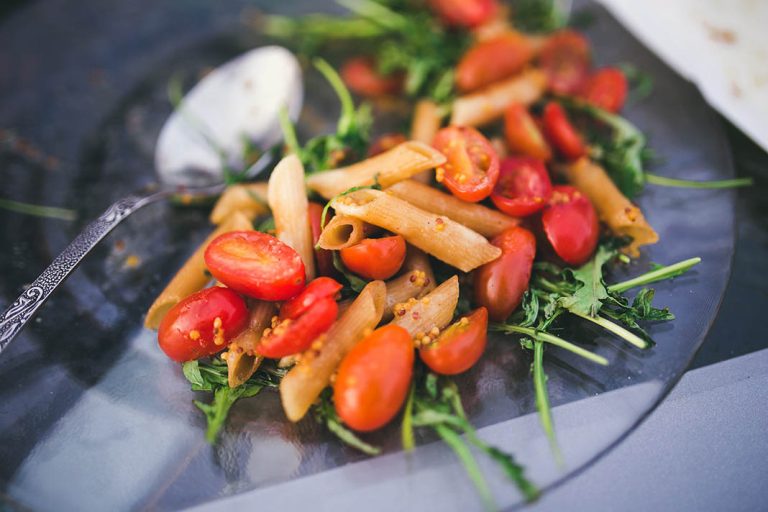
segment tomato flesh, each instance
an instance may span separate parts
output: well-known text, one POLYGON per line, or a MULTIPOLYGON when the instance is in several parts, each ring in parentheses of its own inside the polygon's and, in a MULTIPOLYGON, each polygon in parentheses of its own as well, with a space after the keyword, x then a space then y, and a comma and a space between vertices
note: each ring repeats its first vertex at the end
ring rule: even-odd
POLYGON ((598 218, 594 208, 589 200, 574 187, 565 185, 553 187, 553 192, 549 204, 542 214, 542 227, 547 238, 556 254, 569 265, 578 266, 586 262, 594 252, 597 245, 599 234, 599 227, 598 218))
POLYGON ((385 76, 378 72, 374 60, 368 57, 356 57, 348 60, 344 63, 341 69, 340 74, 343 80, 350 90, 358 94, 372 97, 395 94, 399 93, 402 88, 402 76, 397 75, 385 76))
POLYGON ((302 290, 305 280, 304 264, 296 251, 273 236, 255 231, 236 231, 221 235, 211 242, 205 252, 205 260, 207 268, 216 279, 235 291, 256 299, 272 301, 287 300, 302 290))
POLYGON ((431 344, 420 349, 419 353, 422 360, 432 371, 445 375, 453 375, 465 372, 473 366, 481 357, 486 347, 487 337, 488 312, 485 307, 480 307, 442 331, 438 338, 431 344))
POLYGON ((526 229, 517 226, 504 231, 490 242, 503 250, 501 256, 495 260, 482 266, 475 272, 474 281, 474 294, 476 303, 487 308, 490 319, 497 322, 504 321, 520 305, 524 293, 528 287, 534 258, 536 251, 536 243, 534 235, 526 229))
MULTIPOLYGON (((322 217, 323 206, 314 202, 310 202, 308 206, 308 213, 310 225, 312 233, 314 249, 318 275, 332 277, 337 275, 337 272, 333 265, 333 258, 332 251, 316 247, 318 241, 322 231, 321 221, 322 217)), ((326 217, 326 223, 331 218, 326 217)))
POLYGON ((520 104, 513 104, 505 110, 504 125, 504 132, 508 147, 513 154, 520 154, 530 156, 545 161, 551 160, 552 154, 551 150, 535 121, 528 111, 526 107, 520 104))
POLYGON ((368 238, 352 246, 341 249, 340 254, 343 263, 349 270, 366 279, 373 280, 385 280, 397 273, 403 264, 406 253, 406 244, 404 238, 398 235, 374 239, 368 238))
POLYGON ((338 313, 338 305, 334 299, 326 297, 316 301, 308 307, 297 318, 279 318, 277 324, 270 329, 266 330, 257 347, 256 352, 265 357, 272 358, 280 358, 302 352, 310 348, 312 342, 328 330, 335 321, 338 313))
POLYGON ((523 69, 533 56, 533 48, 526 37, 515 32, 509 32, 490 39, 477 43, 463 55, 456 68, 456 85, 462 92, 469 92, 483 87, 513 75, 523 69))
POLYGON ((628 89, 627 79, 621 70, 614 68, 605 68, 596 72, 590 77, 583 90, 581 95, 587 102, 605 110, 616 113, 622 109, 626 100, 628 89))
POLYGON ((467 202, 478 202, 488 197, 497 181, 499 173, 499 159, 496 152, 488 140, 474 128, 462 126, 450 126, 439 130, 433 142, 433 146, 445 155, 447 162, 441 167, 437 169, 436 179, 444 184, 453 195, 467 202))
POLYGON ((343 286, 333 279, 326 277, 319 277, 310 282, 305 289, 292 299, 284 303, 280 309, 280 318, 296 319, 303 314, 317 301, 327 298, 334 298, 337 293, 341 290, 343 286))
POLYGON ((546 168, 540 160, 529 157, 511 157, 503 160, 500 165, 500 176, 492 194, 491 199, 498 209, 511 216, 524 217, 537 212, 545 207, 552 193, 552 185, 546 168))
POLYGON ((224 349, 229 342, 243 331, 248 324, 249 314, 244 300, 232 290, 220 287, 212 287, 198 292, 189 296, 170 309, 161 322, 158 333, 158 342, 161 349, 174 361, 183 362, 211 355, 224 349))
POLYGON ((541 49, 539 56, 539 64, 547 74, 549 89, 556 94, 571 95, 576 94, 587 80, 590 66, 590 45, 584 36, 572 30, 561 30, 548 37, 541 49))
POLYGON ((345 424, 358 431, 369 431, 377 429, 389 422, 397 413, 404 403, 412 377, 414 358, 413 342, 408 332, 400 326, 388 325, 378 329, 355 345, 343 360, 339 367, 334 386, 334 400, 336 411, 345 424))
POLYGON ((499 8, 497 0, 428 0, 428 5, 441 19, 445 25, 473 28, 491 19, 499 8))
POLYGON ((559 103, 553 102, 549 102, 544 109, 542 118, 545 134, 550 142, 564 158, 571 160, 575 160, 587 154, 587 148, 581 137, 570 122, 564 109, 559 103))

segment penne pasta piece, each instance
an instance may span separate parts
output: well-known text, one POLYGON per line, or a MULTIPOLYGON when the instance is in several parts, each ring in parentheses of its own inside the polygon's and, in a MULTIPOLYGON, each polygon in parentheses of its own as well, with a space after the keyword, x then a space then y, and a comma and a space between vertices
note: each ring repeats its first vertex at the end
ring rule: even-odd
POLYGON ((407 249, 406 258, 403 265, 403 269, 408 270, 418 270, 423 272, 425 280, 425 289, 423 293, 427 293, 436 287, 436 283, 431 264, 428 255, 421 250, 411 245, 407 245, 407 249))
POLYGON ((368 236, 373 232, 373 226, 367 224, 361 220, 350 216, 337 215, 332 218, 323 229, 319 238, 317 245, 321 248, 329 250, 339 250, 356 244, 368 236))
POLYGON ((387 192, 419 208, 439 215, 443 215, 472 230, 488 238, 496 236, 505 230, 519 224, 519 220, 477 203, 470 203, 463 201, 452 195, 444 193, 433 187, 411 180, 407 180, 398 183, 389 188, 387 192))
MULTIPOLYGON (((411 128, 411 139, 431 146, 434 137, 441 128, 442 120, 442 116, 440 112, 440 108, 435 102, 428 100, 419 100, 415 106, 411 128)), ((432 170, 427 170, 413 176, 413 179, 425 183, 430 183, 432 176, 432 170)))
POLYGON ((239 212, 235 212, 209 235, 188 259, 152 304, 147 313, 144 324, 148 329, 157 329, 166 313, 179 302, 190 295, 204 288, 211 279, 205 268, 204 253, 209 243, 222 234, 233 231, 253 230, 250 218, 239 212))
POLYGON ((513 103, 528 105, 535 102, 543 95, 547 82, 546 76, 542 70, 530 68, 511 78, 493 84, 476 92, 457 98, 454 102, 450 124, 454 125, 477 126, 484 125, 501 117, 508 106, 513 103))
POLYGON ((307 282, 313 279, 315 274, 314 253, 313 241, 308 210, 309 206, 304 181, 304 170, 300 160, 296 155, 288 155, 277 164, 270 177, 268 191, 268 202, 273 214, 278 239, 284 242, 295 250, 301 257, 305 267, 305 273, 307 282))
POLYGON ((419 298, 434 287, 432 276, 431 281, 422 270, 415 269, 410 270, 398 277, 390 280, 386 284, 387 288, 386 305, 382 319, 385 321, 391 320, 394 316, 393 309, 397 304, 402 304, 413 298, 419 298))
POLYGON ((397 304, 394 308, 394 320, 390 323, 405 328, 416 340, 421 341, 426 336, 436 337, 440 330, 451 322, 458 302, 459 294, 458 276, 453 276, 419 300, 411 299, 405 303, 397 304))
POLYGON ((448 218, 425 211, 391 194, 371 189, 362 189, 333 200, 331 204, 338 214, 353 216, 372 224, 401 235, 414 246, 463 271, 468 272, 499 257, 502 251, 498 248, 492 245, 480 234, 448 218))
POLYGON ((269 212, 267 201, 267 189, 268 185, 265 181, 260 183, 242 184, 231 185, 225 190, 216 203, 210 215, 210 219, 211 223, 218 225, 225 221, 228 216, 237 211, 242 213, 252 220, 258 216, 263 215, 269 212))
POLYGON ((280 384, 281 400, 287 417, 294 422, 299 421, 306 413, 325 387, 330 384, 332 374, 352 347, 362 339, 367 331, 376 327, 382 317, 386 298, 386 286, 383 281, 373 281, 367 285, 353 302, 331 327, 329 331, 313 342, 313 348, 301 355, 295 366, 285 375, 280 384))
POLYGON ((274 303, 263 301, 258 301, 250 307, 249 326, 231 342, 224 358, 228 368, 228 384, 230 388, 236 387, 247 381, 259 367, 263 358, 254 352, 265 329, 271 326, 271 320, 275 313, 275 307, 274 303))
POLYGON ((389 150, 358 163, 342 168, 314 174, 307 179, 307 186, 328 200, 354 187, 367 186, 373 185, 377 182, 384 188, 402 180, 410 178, 419 173, 436 167, 445 163, 446 159, 442 153, 423 143, 415 141, 407 141, 389 150))
POLYGON ((564 165, 562 170, 567 180, 580 191, 587 196, 594 206, 601 220, 605 222, 614 234, 621 236, 628 236, 632 238, 632 243, 624 250, 633 257, 639 256, 639 246, 657 243, 659 236, 646 220, 641 210, 622 194, 602 167, 585 156, 577 161, 564 165))

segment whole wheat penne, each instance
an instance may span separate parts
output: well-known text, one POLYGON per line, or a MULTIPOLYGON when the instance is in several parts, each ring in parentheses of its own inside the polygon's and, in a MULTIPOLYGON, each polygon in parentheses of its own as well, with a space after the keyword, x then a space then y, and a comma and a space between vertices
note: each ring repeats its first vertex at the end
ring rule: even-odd
POLYGON ((443 164, 446 160, 443 154, 431 147, 423 143, 415 141, 407 141, 389 150, 358 163, 342 168, 314 174, 307 179, 307 186, 328 200, 354 187, 374 185, 377 181, 384 189, 401 180, 407 179, 423 171, 431 169, 443 164))
POLYGON ((425 287, 424 294, 435 288, 436 284, 429 257, 427 254, 413 245, 407 244, 406 258, 403 264, 403 269, 410 271, 414 270, 418 270, 422 272, 425 280, 425 287))
MULTIPOLYGON (((418 101, 415 107, 411 127, 411 139, 426 144, 431 145, 435 136, 440 129, 442 121, 442 117, 439 106, 434 101, 422 99, 418 101)), ((432 176, 432 170, 426 170, 413 176, 414 180, 424 183, 430 183, 432 176)))
POLYGON ((546 76, 542 70, 530 68, 511 78, 498 82, 480 90, 458 98, 454 101, 450 125, 480 126, 495 120, 502 116, 507 107, 514 102, 528 105, 538 100, 544 93, 547 81, 546 76))
POLYGON ((304 181, 304 171, 302 163, 296 155, 290 155, 283 158, 274 169, 269 179, 268 196, 268 202, 274 218, 277 238, 293 248, 300 256, 304 264, 307 282, 314 278, 315 272, 313 240, 308 212, 308 201, 304 181))
POLYGON ((458 302, 459 294, 458 276, 454 276, 441 284, 431 292, 420 299, 413 299, 394 306, 394 318, 391 323, 405 328, 411 336, 420 341, 425 336, 436 336, 440 329, 444 328, 452 319, 458 302))
POLYGON ((402 304, 412 298, 419 298, 424 295, 428 288, 430 282, 423 271, 419 270, 410 270, 395 278, 386 282, 387 287, 386 304, 382 320, 387 321, 392 319, 394 314, 392 309, 398 304, 402 304))
POLYGON ((613 233, 619 236, 628 236, 632 238, 632 243, 626 248, 626 252, 634 257, 639 256, 639 246, 657 243, 659 236, 646 220, 641 210, 624 196, 601 166, 592 161, 587 156, 576 161, 565 165, 562 169, 567 180, 581 192, 588 197, 597 211, 599 217, 606 223, 613 233))
POLYGON ((237 387, 249 379, 258 368, 263 358, 254 352, 266 328, 270 327, 272 318, 275 313, 275 307, 274 303, 263 301, 256 301, 250 308, 249 324, 244 331, 232 340, 227 350, 225 359, 228 369, 228 384, 230 388, 237 387))
POLYGON ((358 243, 369 235, 373 230, 372 226, 355 217, 337 215, 330 220, 323 229, 318 240, 318 246, 324 249, 331 250, 340 250, 358 243))
POLYGON ((313 348, 303 354, 294 367, 285 375, 280 384, 281 400, 287 417, 292 421, 299 421, 306 413, 311 405, 330 382, 331 376, 350 349, 364 337, 364 333, 378 324, 382 316, 386 299, 386 286, 383 281, 372 281, 363 289, 359 295, 326 333, 313 342, 313 348))
POLYGON ((149 308, 144 323, 145 327, 152 329, 157 329, 166 313, 179 302, 188 296, 204 288, 212 278, 206 271, 204 256, 205 251, 209 243, 218 236, 231 231, 253 230, 250 218, 239 212, 235 212, 215 229, 187 260, 149 308))
POLYGON ((212 223, 217 225, 221 223, 230 215, 237 210, 242 213, 252 220, 257 216, 265 214, 269 212, 267 201, 267 188, 268 186, 266 182, 242 184, 231 185, 227 188, 220 197, 212 210, 209 218, 212 223))
POLYGON ((419 208, 388 193, 370 189, 363 189, 333 200, 332 205, 336 212, 340 214, 353 216, 403 236, 407 242, 451 265, 465 272, 472 270, 499 257, 502 251, 498 248, 492 245, 481 235, 445 216, 437 215, 419 208))
POLYGON ((494 237, 509 228, 519 224, 519 220, 492 209, 476 203, 465 202, 450 194, 443 193, 435 188, 412 180, 407 180, 398 183, 389 188, 387 192, 419 208, 436 214, 443 215, 486 237, 494 237))

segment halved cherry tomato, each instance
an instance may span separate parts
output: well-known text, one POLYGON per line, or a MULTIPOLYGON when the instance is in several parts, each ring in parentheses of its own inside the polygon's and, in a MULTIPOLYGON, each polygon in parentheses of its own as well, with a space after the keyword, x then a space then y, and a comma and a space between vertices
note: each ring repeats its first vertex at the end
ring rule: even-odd
POLYGON ((221 235, 212 241, 206 249, 204 258, 208 269, 214 277, 227 286, 240 293, 256 299, 272 301, 286 300, 296 295, 304 287, 305 277, 304 264, 296 251, 273 236, 255 231, 236 231, 221 235))
POLYGON ((530 156, 546 162, 551 159, 552 153, 550 148, 535 121, 524 105, 515 103, 509 106, 505 113, 504 123, 505 135, 508 147, 513 154, 520 154, 530 156))
POLYGON ((501 248, 502 252, 501 256, 495 260, 480 267, 476 272, 474 278, 474 294, 476 303, 487 308, 490 319, 494 321, 504 321, 519 305, 528 286, 536 250, 536 243, 534 235, 529 231, 521 227, 513 227, 503 232, 490 242, 501 248))
POLYGON ((557 150, 562 156, 569 160, 575 160, 587 154, 587 148, 581 137, 570 122, 564 109, 559 103, 553 102, 549 102, 544 109, 542 119, 544 131, 549 141, 557 150))
MULTIPOLYGON (((317 274, 323 276, 336 276, 337 272, 333 265, 333 256, 331 251, 319 248, 314 248, 315 258, 317 265, 317 274)), ((308 214, 313 240, 313 245, 317 245, 322 229, 321 222, 323 206, 314 202, 309 202, 308 214)), ((327 216, 326 222, 330 221, 330 216, 327 216)))
POLYGON ((244 300, 236 293, 228 288, 212 287, 198 292, 186 298, 170 309, 161 322, 158 333, 159 347, 174 361, 183 362, 211 355, 224 349, 234 337, 240 334, 248 324, 249 314, 244 300))
POLYGON ((475 90, 513 75, 521 70, 532 59, 534 54, 532 46, 527 38, 521 34, 514 32, 509 32, 475 44, 463 55, 456 68, 456 83, 460 91, 467 92, 475 90))
POLYGON ((458 198, 468 202, 478 202, 489 196, 498 178, 499 170, 499 158, 489 141, 479 132, 474 128, 462 126, 450 126, 439 130, 432 145, 446 156, 447 162, 441 167, 437 169, 436 179, 443 184, 458 198))
POLYGON ((549 204, 542 214, 542 227, 547 238, 557 255, 564 261, 570 265, 578 266, 586 262, 592 255, 597 245, 599 233, 599 227, 597 215, 590 201, 574 187, 565 185, 553 187, 553 192, 549 204))
POLYGON ((338 312, 338 305, 332 297, 325 297, 314 302, 306 308, 296 318, 281 318, 273 328, 266 330, 255 350, 264 357, 279 358, 302 352, 309 348, 314 340, 329 329, 336 319, 338 312))
POLYGON ((280 318, 295 319, 306 312, 314 303, 322 299, 329 298, 333 299, 343 286, 333 279, 326 277, 318 277, 309 283, 305 289, 292 299, 284 303, 280 309, 280 318))
POLYGON ((461 373, 472 367, 481 357, 486 346, 487 338, 488 310, 484 307, 480 307, 442 331, 435 342, 420 349, 419 353, 422 360, 430 369, 437 373, 445 375, 453 375, 461 373))
POLYGON ((383 426, 393 418, 404 403, 410 384, 414 359, 413 343, 410 334, 404 328, 394 325, 387 325, 378 329, 354 346, 344 359, 339 367, 334 386, 334 401, 336 411, 345 424, 357 431, 371 431, 383 426))
POLYGON ((408 140, 406 136, 400 133, 388 133, 378 138, 370 148, 368 152, 369 157, 385 152, 408 140))
POLYGON ((402 236, 397 235, 374 239, 368 238, 352 246, 340 250, 340 255, 343 263, 349 270, 362 277, 371 280, 382 280, 387 279, 399 271, 404 261, 406 252, 406 244, 402 236))
POLYGON ((618 112, 623 106, 627 97, 628 85, 627 80, 623 72, 616 68, 607 67, 595 72, 589 79, 585 85, 581 95, 586 101, 598 107, 611 112, 618 112))
POLYGON ((552 192, 552 185, 547 170, 541 160, 529 157, 510 157, 503 160, 500 165, 500 176, 492 194, 491 199, 498 209, 512 216, 522 217, 530 215, 544 208, 549 200, 552 192))
POLYGON ((428 0, 428 4, 433 11, 437 14, 445 24, 451 26, 470 27, 475 27, 489 20, 498 10, 498 4, 497 0, 428 0))
POLYGON ((380 96, 393 94, 397 94, 402 88, 403 79, 401 75, 384 76, 376 68, 375 61, 368 57, 358 57, 347 60, 343 65, 340 72, 342 78, 345 83, 352 91, 364 96, 380 96))
POLYGON ((554 93, 567 95, 576 94, 582 87, 588 77, 590 64, 590 45, 584 36, 572 30, 561 30, 549 36, 542 46, 539 56, 539 63, 547 75, 549 89, 554 93))

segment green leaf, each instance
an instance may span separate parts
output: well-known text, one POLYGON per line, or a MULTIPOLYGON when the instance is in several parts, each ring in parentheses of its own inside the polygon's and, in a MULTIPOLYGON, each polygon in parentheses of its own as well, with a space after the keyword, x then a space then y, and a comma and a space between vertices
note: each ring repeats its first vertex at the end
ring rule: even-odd
POLYGON ((192 390, 209 390, 211 389, 210 385, 203 378, 200 372, 198 360, 194 360, 183 363, 182 370, 185 377, 192 385, 192 390))
POLYGON ((74 210, 62 208, 37 205, 0 198, 0 208, 18 213, 45 218, 57 219, 67 221, 74 221, 78 216, 74 210))
POLYGON ((401 440, 404 451, 412 451, 415 446, 413 423, 413 408, 415 392, 415 383, 412 383, 410 389, 403 415, 401 426, 401 440))
POLYGON ((230 388, 226 386, 217 388, 214 393, 214 398, 210 405, 199 401, 194 401, 194 403, 205 415, 207 420, 206 439, 210 444, 215 444, 218 435, 225 422, 232 405, 241 397, 248 397, 256 395, 262 388, 257 385, 251 385, 249 386, 245 384, 236 388, 230 388))
POLYGON ((550 32, 563 27, 567 23, 569 12, 561 8, 562 2, 555 0, 517 0, 512 3, 513 11, 513 23, 515 27, 527 32, 550 32))
POLYGON ((276 227, 274 217, 270 216, 263 220, 257 225, 255 226, 254 230, 264 233, 275 233, 276 227))
POLYGON ((360 293, 365 286, 367 286, 368 282, 360 278, 346 269, 339 255, 339 251, 333 251, 333 265, 345 278, 350 288, 356 293, 360 293))
POLYGON ((562 466, 563 462, 562 455, 557 440, 552 419, 547 387, 547 379, 543 367, 544 344, 540 341, 536 341, 534 345, 533 377, 536 401, 536 405, 542 426, 548 439, 550 446, 558 465, 562 466))
POLYGON ((571 295, 562 297, 558 302, 560 306, 572 312, 596 317, 602 306, 602 301, 608 297, 608 292, 604 283, 602 269, 603 265, 615 256, 615 252, 601 245, 592 259, 580 268, 571 271, 572 277, 583 285, 571 295))

